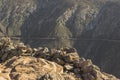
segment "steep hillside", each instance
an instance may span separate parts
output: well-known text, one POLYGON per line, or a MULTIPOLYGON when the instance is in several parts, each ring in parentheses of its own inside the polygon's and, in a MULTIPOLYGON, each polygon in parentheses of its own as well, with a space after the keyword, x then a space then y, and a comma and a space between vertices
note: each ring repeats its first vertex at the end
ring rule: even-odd
POLYGON ((6 0, 0 0, 0 8, 1 6, 0 11, 0 22, 1 34, 12 36, 19 36, 21 35, 21 31, 20 29, 26 18, 26 17, 30 15, 30 13, 32 13, 36 8, 36 1, 34 0, 35 1, 31 0, 10 0, 12 1, 6 0))
POLYGON ((89 1, 90 0, 51 0, 53 1, 47 0, 13 0, 9 2, 9 0, 0 0, 1 5, 0 14, 1 14, 0 17, 1 35, 5 35, 14 36, 20 37, 24 43, 31 45, 33 47, 41 46, 56 47, 70 47, 74 44, 73 43, 70 39, 71 38, 76 37, 81 34, 81 33, 86 25, 94 18, 97 13, 98 9, 98 5, 97 7, 93 0, 89 1), (54 37, 55 39, 55 40, 53 39, 54 37))
POLYGON ((120 48, 119 42, 120 44, 119 38, 120 40, 119 29, 119 17, 120 10, 119 12, 120 5, 119 0, 0 0, 0 36, 9 36, 13 39, 19 39, 25 43, 26 44, 31 46, 32 47, 36 47, 43 46, 60 48, 61 47, 71 47, 75 46, 78 50, 80 55, 90 58, 105 71, 111 73, 112 73, 120 77, 119 72, 120 68, 119 61, 119 51, 120 53, 119 46, 120 48))
POLYGON ((120 66, 120 62, 116 60, 120 60, 119 58, 120 56, 120 34, 119 36, 120 32, 120 15, 119 16, 120 12, 119 10, 120 6, 120 2, 107 2, 101 9, 99 13, 93 21, 89 25, 85 30, 80 38, 76 43, 76 47, 80 50, 81 53, 85 53, 80 55, 82 55, 86 57, 91 58, 96 64, 100 66, 102 70, 107 72, 112 73, 118 76, 120 76, 120 70, 119 72, 120 66), (83 41, 78 41, 81 40, 83 41))

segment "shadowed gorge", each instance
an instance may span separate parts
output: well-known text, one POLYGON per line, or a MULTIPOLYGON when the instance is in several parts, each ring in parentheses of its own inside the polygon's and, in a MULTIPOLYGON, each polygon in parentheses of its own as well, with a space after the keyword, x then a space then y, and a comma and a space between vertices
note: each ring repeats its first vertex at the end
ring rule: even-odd
POLYGON ((119 60, 120 54, 120 48, 119 50, 120 44, 120 28, 120 10, 119 12, 120 6, 120 1, 118 0, 0 0, 0 36, 9 36, 14 41, 19 40, 23 42, 24 44, 29 46, 33 48, 43 47, 54 48, 59 48, 64 47, 62 48, 70 47, 68 48, 74 47, 76 48, 80 56, 84 56, 83 57, 92 59, 93 62, 101 68, 101 70, 115 75, 115 76, 120 77, 120 64, 119 60))
POLYGON ((81 41, 76 42, 76 45, 78 49, 79 49, 81 53, 86 53, 84 54, 80 54, 86 57, 91 58, 97 65, 101 66, 101 67, 104 71, 111 72, 119 76, 120 76, 119 74, 120 72, 118 71, 117 71, 120 67, 119 62, 116 61, 120 59, 119 58, 120 54, 119 56, 120 49, 119 51, 120 44, 119 46, 120 41, 119 28, 120 24, 119 26, 120 21, 119 19, 120 15, 119 17, 120 10, 119 12, 120 5, 120 2, 109 2, 105 4, 101 9, 98 15, 97 16, 90 25, 91 27, 91 29, 88 28, 90 27, 86 27, 86 29, 82 35, 81 38, 88 39, 94 39, 91 41, 92 40, 85 41, 79 42, 81 41), (113 66, 116 65, 116 67, 113 66), (88 34, 90 35, 87 35, 88 34), (108 66, 110 67, 107 67, 108 66))

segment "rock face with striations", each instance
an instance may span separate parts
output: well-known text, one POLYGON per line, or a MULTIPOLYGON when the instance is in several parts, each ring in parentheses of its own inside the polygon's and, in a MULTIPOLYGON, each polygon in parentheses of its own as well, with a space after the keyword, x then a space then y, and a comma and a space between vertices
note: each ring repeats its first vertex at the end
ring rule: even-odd
POLYGON ((35 49, 26 46, 20 43, 21 44, 16 44, 12 42, 11 42, 10 38, 2 38, 0 41, 1 45, 0 46, 1 51, 2 51, 0 56, 2 60, 1 64, 0 65, 0 79, 3 80, 120 80, 118 79, 112 75, 102 72, 101 72, 100 68, 95 65, 88 59, 87 60, 78 56, 77 51, 73 48, 69 48, 51 49, 46 48, 48 47, 42 48, 43 47, 36 49, 38 48, 33 48, 35 49))
MULTIPOLYGON (((100 66, 104 71, 115 74, 116 76, 120 77, 119 71, 120 69, 119 57, 120 57, 119 53, 120 51, 119 46, 120 48, 119 41, 120 37, 119 32, 119 26, 120 20, 119 15, 120 1, 118 0, 0 0, 0 36, 13 36, 14 40, 14 35, 25 43, 33 47, 45 46, 50 47, 59 47, 57 48, 64 47, 71 47, 75 46, 78 50, 79 54, 85 57, 90 58, 94 61, 94 63, 100 66), (91 39, 95 39, 96 40, 91 40, 91 39)), ((21 52, 23 53, 33 53, 34 51, 30 48, 26 51, 26 47, 21 44, 20 42, 19 46, 11 47, 6 47, 10 49, 10 50, 4 50, 3 48, 0 55, 5 55, 1 58, 1 61, 4 61, 13 55, 15 55, 19 56, 21 52), (14 54, 7 56, 6 58, 7 54, 2 54, 8 51, 10 54, 11 49, 13 49, 15 53, 17 49, 18 50, 18 54, 14 54)), ((59 62, 63 65, 65 63, 58 59, 55 60, 59 62)), ((45 57, 49 55, 47 54, 43 56, 41 57, 45 57)), ((35 56, 38 55, 42 55, 40 54, 35 54, 35 56)), ((14 44, 9 44, 12 45, 14 44)))
POLYGON ((85 53, 83 54, 79 54, 87 58, 91 58, 94 62, 96 64, 100 66, 102 70, 108 72, 108 73, 112 73, 119 77, 120 77, 120 71, 118 71, 120 68, 119 62, 120 52, 120 28, 120 18, 119 20, 120 14, 119 16, 120 12, 119 10, 120 6, 120 2, 118 1, 114 2, 115 1, 111 2, 107 2, 101 9, 99 13, 93 21, 93 22, 88 25, 80 37, 80 39, 83 38, 86 40, 79 42, 81 41, 76 42, 76 49, 78 46, 78 51, 79 49, 81 53, 85 53), (90 39, 92 40, 89 40, 90 39))
POLYGON ((21 40, 26 44, 28 44, 32 46, 33 47, 43 46, 54 47, 70 47, 73 45, 73 41, 69 39, 71 38, 79 36, 82 32, 84 28, 96 15, 98 11, 98 7, 102 4, 102 1, 99 1, 89 0, 51 0, 11 0, 13 1, 6 0, 0 0, 0 36, 7 35, 11 36, 15 36, 20 37, 21 40), (98 2, 99 4, 99 5, 97 4, 98 2), (53 39, 54 37, 55 39, 55 40, 53 39))

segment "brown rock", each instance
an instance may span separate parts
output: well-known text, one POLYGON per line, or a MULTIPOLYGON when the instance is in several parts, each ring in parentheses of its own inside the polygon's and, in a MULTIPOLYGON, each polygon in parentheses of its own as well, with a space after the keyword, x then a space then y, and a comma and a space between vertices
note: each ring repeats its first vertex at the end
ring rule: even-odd
MULTIPOLYGON (((83 76, 84 80, 96 80, 96 78, 92 75, 89 73, 85 74, 83 74, 83 76)), ((97 80, 99 80, 98 78, 97 80)))
POLYGON ((0 39, 0 58, 2 61, 3 62, 1 66, 0 64, 0 80, 120 80, 115 77, 106 73, 100 71, 100 68, 92 64, 91 60, 85 60, 84 58, 80 58, 78 55, 77 51, 73 48, 66 48, 54 49, 50 51, 49 50, 47 47, 38 49, 34 48, 26 47, 23 43, 15 44, 12 42, 11 42, 10 38, 4 38, 0 39), (63 68, 64 66, 64 70, 63 72, 63 68), (33 56, 35 57, 32 57, 33 56))
POLYGON ((75 74, 80 74, 80 70, 81 72, 80 68, 75 68, 74 71, 75 74))
POLYGON ((46 46, 43 51, 43 53, 48 53, 49 51, 49 50, 46 46))
POLYGON ((81 69, 83 72, 84 73, 88 73, 92 71, 94 69, 91 67, 92 63, 91 60, 87 60, 81 63, 81 69))
POLYGON ((5 78, 0 76, 0 80, 7 80, 9 79, 5 79, 5 78))
POLYGON ((63 69, 62 66, 59 65, 53 62, 48 61, 40 58, 39 59, 32 57, 20 57, 15 60, 17 61, 12 62, 12 59, 3 65, 8 65, 8 64, 10 65, 6 67, 10 68, 8 67, 10 66, 13 67, 10 74, 11 74, 11 78, 13 79, 20 80, 27 80, 31 79, 32 80, 36 80, 38 77, 39 76, 45 75, 47 73, 63 73, 63 69), (10 62, 11 64, 9 64, 10 62))
POLYGON ((66 51, 66 53, 72 53, 77 52, 75 48, 69 48, 67 47, 62 50, 66 51))
POLYGON ((74 60, 79 60, 79 57, 77 53, 76 52, 74 53, 68 53, 65 58, 65 61, 69 63, 72 62, 76 61, 74 60))
POLYGON ((73 69, 73 65, 67 64, 65 64, 64 67, 66 70, 72 70, 73 69))
POLYGON ((54 60, 54 58, 51 60, 61 65, 64 65, 65 63, 62 59, 56 58, 54 60))
POLYGON ((9 75, 9 71, 8 73, 2 73, 1 71, 0 76, 0 80, 11 80, 9 75))
POLYGON ((50 74, 46 74, 39 79, 40 80, 66 80, 63 78, 65 77, 60 74, 52 73, 50 74))

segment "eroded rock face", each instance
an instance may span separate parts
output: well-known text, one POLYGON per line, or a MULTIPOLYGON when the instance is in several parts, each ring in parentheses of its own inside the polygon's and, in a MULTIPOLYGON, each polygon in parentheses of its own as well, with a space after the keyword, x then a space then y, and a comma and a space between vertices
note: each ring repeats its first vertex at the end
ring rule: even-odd
POLYGON ((56 74, 59 73, 59 74, 63 73, 63 67, 53 62, 48 61, 41 58, 29 57, 16 57, 12 59, 7 61, 4 65, 8 68, 9 68, 11 69, 10 76, 12 79, 13 80, 28 80, 30 79, 35 80, 40 79, 38 78, 48 73, 52 73, 56 74))
MULTIPOLYGON (((87 39, 91 39, 93 37, 98 39, 107 37, 109 39, 120 39, 119 32, 120 34, 119 27, 119 13, 120 3, 119 5, 119 0, 11 0, 12 1, 6 0, 0 0, 0 36, 4 36, 6 35, 13 36, 13 39, 22 39, 23 42, 32 46, 33 47, 43 46, 52 47, 71 47, 75 44, 81 54, 85 54, 85 56, 92 58, 95 63, 99 65, 104 70, 108 72, 114 73, 115 75, 120 76, 119 71, 120 67, 118 66, 119 62, 116 62, 116 58, 119 61, 119 50, 120 45, 119 45, 117 40, 117 42, 105 41, 87 41, 80 39, 79 38, 77 42, 74 38, 78 38, 82 33, 85 35, 83 38, 87 36, 87 39), (103 5, 107 2, 106 1, 107 1, 111 3, 103 5), (100 59, 99 59, 99 56, 105 57, 100 59), (116 5, 115 1, 118 1, 116 5), (14 38, 14 36, 17 36, 17 38, 14 38), (96 55, 96 54, 100 54, 101 55, 96 55), (106 67, 106 66, 110 66, 111 67, 106 67), (100 7, 104 5, 102 8, 100 7), (105 56, 109 56, 109 58, 107 57, 105 56), (111 65, 111 63, 113 64, 115 65, 111 65)), ((27 52, 26 51, 25 47, 23 45, 23 48, 19 47, 20 48, 16 49, 8 47, 10 50, 2 50, 0 55, 3 55, 0 61, 5 61, 5 60, 10 58, 14 55, 20 56, 21 52, 27 53, 34 53, 34 52, 31 48, 27 49, 27 52), (18 50, 20 52, 11 54, 12 55, 6 56, 9 54, 2 54, 5 53, 10 53, 11 49, 15 52, 18 50)), ((64 60, 59 59, 55 58, 56 62, 58 62, 63 65, 64 63, 65 65, 64 60)), ((44 54, 43 52, 42 56, 47 58, 48 54, 43 55, 44 54)), ((30 54, 23 54, 26 55, 32 55, 30 54)))
POLYGON ((106 3, 101 9, 99 13, 90 25, 86 27, 85 31, 82 35, 76 44, 76 49, 77 47, 79 51, 80 49, 81 54, 80 55, 84 56, 84 57, 92 59, 92 61, 96 64, 101 67, 101 69, 105 71, 105 72, 112 73, 117 76, 120 77, 120 71, 117 71, 120 69, 119 60, 120 54, 119 56, 120 51, 119 46, 120 48, 120 34, 120 28, 119 30, 120 22, 120 15, 119 7, 120 9, 120 4, 119 0, 116 0, 112 2, 111 1, 106 3), (79 40, 81 39, 82 38, 86 40, 80 41, 79 40), (116 1, 118 2, 115 2, 116 1))
POLYGON ((72 41, 68 39, 79 35, 80 35, 83 30, 85 25, 86 25, 94 18, 98 11, 98 10, 95 4, 93 2, 95 1, 81 0, 39 0, 25 0, 27 1, 21 0, 15 0, 11 1, 7 0, 0 0, 0 8, 1 6, 0 13, 0 36, 4 36, 7 35, 12 36, 16 36, 27 44, 28 44, 34 47, 42 46, 57 47, 71 47, 72 45, 72 41), (56 38, 56 40, 50 39, 52 38, 56 38), (48 39, 46 40, 45 38, 47 37, 48 39))
POLYGON ((51 49, 46 48, 48 47, 42 48, 42 47, 37 49, 28 47, 21 43, 17 44, 11 42, 10 38, 3 38, 0 40, 1 44, 0 49, 2 50, 1 54, 5 54, 0 56, 3 60, 0 66, 0 79, 3 80, 120 80, 115 77, 106 73, 102 72, 101 72, 100 68, 99 68, 92 63, 91 60, 87 59, 87 60, 78 56, 77 51, 73 48, 69 48, 51 49), (12 47, 12 49, 7 47, 12 47), (18 54, 19 52, 19 55, 15 55, 18 54), (6 50, 6 52, 3 51, 6 50), (8 56, 3 56, 6 55, 8 56), (13 45, 10 45, 11 44, 13 45), (28 51, 29 50, 31 51, 28 51), (9 52, 11 53, 8 53, 9 52), (9 56, 10 55, 12 56, 9 56))

